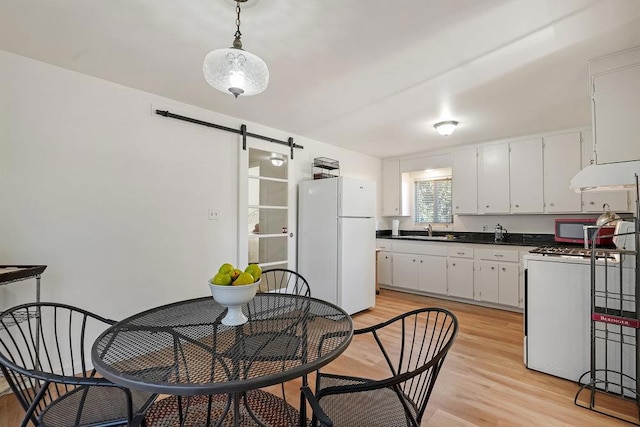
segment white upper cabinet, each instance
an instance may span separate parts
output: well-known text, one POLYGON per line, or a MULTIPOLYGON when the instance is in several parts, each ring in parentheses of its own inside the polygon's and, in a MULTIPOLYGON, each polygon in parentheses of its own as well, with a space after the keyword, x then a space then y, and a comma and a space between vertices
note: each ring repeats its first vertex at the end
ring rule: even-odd
POLYGON ((402 197, 402 180, 400 170, 400 160, 382 161, 382 216, 405 216, 409 215, 407 205, 402 197))
POLYGON ((589 61, 589 66, 592 88, 593 110, 593 120, 595 135, 595 143, 596 159, 598 164, 635 160, 640 160, 640 145, 637 141, 640 130, 640 63, 640 47, 638 47, 589 61))
MULTIPOLYGON (((603 212, 603 206, 607 203, 612 211, 616 212, 629 212, 629 200, 635 200, 629 196, 629 191, 613 191, 599 192, 587 191, 582 194, 583 204, 583 212, 603 212)), ((586 131, 582 133, 582 166, 583 168, 589 165, 593 158, 593 139, 591 131, 586 131)))
POLYGON ((478 189, 477 185, 478 169, 477 148, 471 148, 469 149, 464 149, 453 152, 452 191, 453 214, 476 214, 478 211, 478 189))
POLYGON ((509 213, 510 209, 509 188, 509 143, 484 146, 480 148, 478 175, 478 211, 481 213, 509 213))
POLYGON ((520 141, 510 144, 510 175, 509 173, 510 185, 511 213, 544 213, 543 184, 543 147, 542 138, 535 138, 533 139, 520 141))
POLYGON ((571 178, 581 169, 581 135, 579 131, 545 137, 543 146, 544 158, 544 189, 545 213, 581 212, 581 194, 575 192, 569 187, 571 178))

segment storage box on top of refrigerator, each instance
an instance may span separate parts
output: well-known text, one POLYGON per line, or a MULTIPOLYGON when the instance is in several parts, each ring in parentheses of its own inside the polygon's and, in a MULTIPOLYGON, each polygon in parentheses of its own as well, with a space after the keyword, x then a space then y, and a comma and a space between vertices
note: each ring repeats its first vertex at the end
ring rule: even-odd
POLYGON ((301 182, 299 186, 298 213, 298 272, 308 281, 311 291, 311 296, 337 304, 350 314, 375 306, 375 239, 376 183, 343 176, 334 178, 301 182))

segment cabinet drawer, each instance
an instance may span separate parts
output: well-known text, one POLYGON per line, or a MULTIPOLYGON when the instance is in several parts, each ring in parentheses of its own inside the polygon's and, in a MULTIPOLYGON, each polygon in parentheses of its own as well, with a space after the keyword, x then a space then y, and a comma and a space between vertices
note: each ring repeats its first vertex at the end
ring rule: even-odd
POLYGON ((387 239, 377 239, 376 242, 376 247, 381 250, 384 251, 391 251, 392 249, 392 241, 387 239))
POLYGON ((422 242, 418 243, 414 242, 404 242, 395 241, 393 244, 393 253, 405 253, 425 255, 443 256, 447 256, 447 246, 440 243, 434 243, 422 242))
POLYGON ((462 247, 449 247, 448 252, 448 256, 450 257, 467 258, 473 258, 474 256, 474 251, 472 248, 462 247))
POLYGON ((498 250, 486 249, 476 250, 476 257, 483 260, 487 260, 505 262, 519 262, 519 255, 518 251, 498 250))

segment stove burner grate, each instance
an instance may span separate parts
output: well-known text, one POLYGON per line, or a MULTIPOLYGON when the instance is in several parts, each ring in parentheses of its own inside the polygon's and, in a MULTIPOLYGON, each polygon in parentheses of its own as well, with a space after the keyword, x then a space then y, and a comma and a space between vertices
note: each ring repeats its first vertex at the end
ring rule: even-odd
MULTIPOLYGON (((552 256, 560 256, 582 258, 591 258, 592 249, 572 247, 543 246, 530 250, 530 253, 552 256)), ((596 259, 607 259, 612 261, 616 261, 616 257, 608 251, 603 249, 597 250, 595 254, 596 259)))

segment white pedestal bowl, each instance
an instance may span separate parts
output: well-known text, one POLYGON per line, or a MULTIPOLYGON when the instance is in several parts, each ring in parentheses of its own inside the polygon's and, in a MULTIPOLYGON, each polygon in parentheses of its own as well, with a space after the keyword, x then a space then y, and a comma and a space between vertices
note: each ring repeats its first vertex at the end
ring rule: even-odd
POLYGON ((209 284, 212 296, 219 304, 228 308, 227 313, 221 322, 225 325, 232 326, 237 326, 245 323, 249 320, 242 311, 242 305, 247 303, 252 300, 255 296, 260 284, 260 280, 252 284, 235 286, 231 285, 226 286, 222 285, 209 284))

